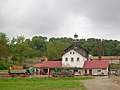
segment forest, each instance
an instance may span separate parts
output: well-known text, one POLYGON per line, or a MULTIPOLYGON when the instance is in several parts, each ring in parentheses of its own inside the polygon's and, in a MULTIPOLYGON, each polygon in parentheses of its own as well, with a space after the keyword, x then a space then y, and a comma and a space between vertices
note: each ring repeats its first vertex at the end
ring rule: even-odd
MULTIPOLYGON (((60 59, 62 54, 63 54, 65 49, 70 46, 73 42, 73 39, 71 38, 63 37, 57 38, 53 37, 48 39, 47 37, 41 36, 34 36, 30 38, 26 38, 23 36, 19 36, 11 38, 13 39, 8 38, 6 34, 2 32, 0 34, 0 61, 5 62, 10 62, 8 61, 16 62, 20 64, 24 64, 27 58, 28 59, 34 58, 36 57, 45 58, 45 57, 49 59, 47 60, 51 60, 60 59)), ((93 38, 90 38, 86 39, 79 39, 79 45, 83 47, 89 51, 93 56, 97 56, 99 53, 99 51, 101 51, 101 55, 106 56, 119 56, 120 54, 120 41, 116 40, 98 39, 93 38)))

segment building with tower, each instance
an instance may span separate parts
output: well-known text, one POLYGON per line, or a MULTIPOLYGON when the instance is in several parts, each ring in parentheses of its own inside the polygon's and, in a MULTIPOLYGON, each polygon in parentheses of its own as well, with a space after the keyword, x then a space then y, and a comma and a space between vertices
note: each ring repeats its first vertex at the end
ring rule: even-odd
POLYGON ((93 61, 89 60, 89 51, 79 45, 79 41, 77 33, 76 35, 75 33, 73 43, 67 48, 65 49, 63 54, 61 58, 63 59, 60 61, 44 61, 41 63, 35 65, 34 68, 36 68, 40 71, 43 71, 47 73, 48 74, 52 74, 50 73, 54 70, 53 69, 59 68, 59 71, 62 72, 63 70, 67 70, 73 72, 75 76, 76 75, 108 75, 109 62, 107 61, 101 61, 95 60, 93 61))
POLYGON ((76 35, 75 33, 74 38, 73 44, 64 50, 64 54, 62 56, 62 67, 72 67, 83 68, 84 62, 88 60, 89 59, 88 55, 89 57, 89 51, 79 45, 79 41, 77 33, 76 35))

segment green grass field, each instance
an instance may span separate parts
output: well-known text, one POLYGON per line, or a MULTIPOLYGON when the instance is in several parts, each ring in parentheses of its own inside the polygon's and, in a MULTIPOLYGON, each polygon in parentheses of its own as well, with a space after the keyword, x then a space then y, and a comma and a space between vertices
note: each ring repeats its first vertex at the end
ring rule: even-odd
POLYGON ((77 78, 73 77, 68 77, 70 78, 8 78, 0 79, 0 90, 86 90, 86 89, 83 84, 82 82, 81 84, 81 80, 92 79, 89 77, 81 77, 77 78))
POLYGON ((0 72, 8 72, 8 70, 0 70, 0 72))

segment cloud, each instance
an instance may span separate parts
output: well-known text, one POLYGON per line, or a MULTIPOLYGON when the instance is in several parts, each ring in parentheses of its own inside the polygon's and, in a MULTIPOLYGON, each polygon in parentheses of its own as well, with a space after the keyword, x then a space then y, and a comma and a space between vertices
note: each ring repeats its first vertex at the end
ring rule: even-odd
POLYGON ((87 38, 91 37, 100 38, 115 39, 120 40, 120 34, 119 36, 120 30, 119 32, 120 26, 120 14, 119 9, 120 11, 120 5, 119 7, 120 1, 118 0, 1 0, 0 3, 0 30, 1 32, 5 32, 9 37, 13 37, 19 35, 23 35, 27 37, 31 37, 34 35, 43 35, 49 37, 59 37, 63 36, 72 37, 74 33, 78 33, 79 34, 79 38, 87 38))

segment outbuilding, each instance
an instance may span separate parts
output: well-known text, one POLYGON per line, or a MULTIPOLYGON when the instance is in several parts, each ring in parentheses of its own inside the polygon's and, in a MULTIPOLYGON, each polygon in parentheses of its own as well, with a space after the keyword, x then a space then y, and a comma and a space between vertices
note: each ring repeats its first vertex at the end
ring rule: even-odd
POLYGON ((83 68, 84 70, 84 74, 87 75, 108 75, 109 62, 107 61, 101 61, 95 60, 97 61, 85 61, 83 68))

